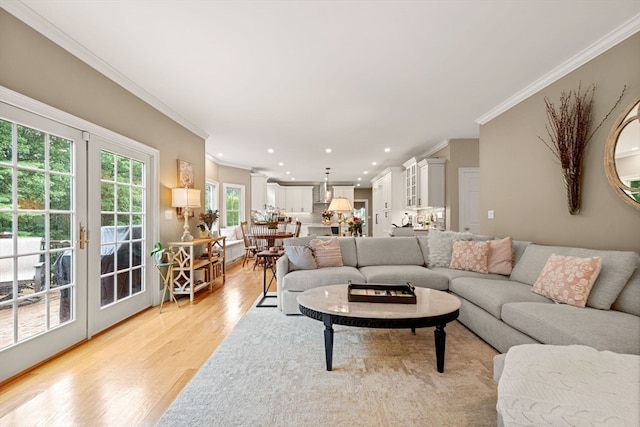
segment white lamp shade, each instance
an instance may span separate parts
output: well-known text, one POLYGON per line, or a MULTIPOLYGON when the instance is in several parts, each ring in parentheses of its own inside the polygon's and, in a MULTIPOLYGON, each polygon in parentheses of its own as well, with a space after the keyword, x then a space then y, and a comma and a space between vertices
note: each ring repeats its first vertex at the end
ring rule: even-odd
POLYGON ((173 188, 172 191, 172 207, 187 208, 185 207, 194 208, 198 208, 201 206, 200 201, 200 195, 201 191, 199 190, 187 188, 173 188))
POLYGON ((344 212, 348 212, 353 210, 348 198, 344 197, 334 197, 331 201, 330 205, 328 208, 329 211, 344 212))

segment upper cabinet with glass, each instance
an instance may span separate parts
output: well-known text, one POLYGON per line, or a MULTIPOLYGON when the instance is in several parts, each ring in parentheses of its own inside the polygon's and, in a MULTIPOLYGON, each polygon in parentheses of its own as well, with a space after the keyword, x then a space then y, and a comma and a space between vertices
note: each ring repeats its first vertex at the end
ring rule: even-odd
POLYGON ((640 96, 638 96, 629 107, 619 117, 614 124, 606 144, 604 161, 607 177, 615 192, 628 204, 640 210, 640 96))

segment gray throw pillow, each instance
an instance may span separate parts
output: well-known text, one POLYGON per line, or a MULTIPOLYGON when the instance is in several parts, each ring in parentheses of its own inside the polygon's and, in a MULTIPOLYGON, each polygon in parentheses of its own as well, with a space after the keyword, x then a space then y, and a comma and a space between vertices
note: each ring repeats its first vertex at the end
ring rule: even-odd
POLYGON ((307 246, 285 246, 284 249, 289 261, 289 271, 298 270, 302 270, 317 269, 317 265, 311 249, 307 246))
POLYGON ((472 240, 473 235, 469 232, 441 231, 435 230, 430 230, 428 233, 428 256, 429 261, 428 266, 429 268, 438 267, 444 267, 448 268, 451 262, 452 254, 452 244, 453 240, 472 240))

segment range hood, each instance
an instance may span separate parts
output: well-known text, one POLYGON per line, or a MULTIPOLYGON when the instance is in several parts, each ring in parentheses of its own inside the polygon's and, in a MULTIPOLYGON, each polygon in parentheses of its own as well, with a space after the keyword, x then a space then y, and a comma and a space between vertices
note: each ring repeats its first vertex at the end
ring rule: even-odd
POLYGON ((320 185, 315 185, 313 188, 313 200, 314 204, 329 204, 331 200, 326 200, 325 197, 326 193, 325 192, 325 188, 324 184, 318 184, 320 185))

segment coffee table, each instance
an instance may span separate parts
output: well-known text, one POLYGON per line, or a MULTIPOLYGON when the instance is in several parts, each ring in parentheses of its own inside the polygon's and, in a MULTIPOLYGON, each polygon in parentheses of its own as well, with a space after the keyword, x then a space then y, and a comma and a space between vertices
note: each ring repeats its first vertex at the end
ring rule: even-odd
POLYGON ((444 369, 444 364, 446 336, 444 329, 447 323, 455 320, 458 316, 461 303, 458 298, 446 292, 424 288, 415 288, 417 304, 377 303, 349 302, 347 293, 349 285, 343 284, 320 287, 308 290, 299 295, 297 299, 301 313, 313 319, 322 321, 325 327, 324 336, 325 345, 326 367, 328 371, 332 370, 333 333, 333 324, 361 327, 378 328, 410 328, 414 334, 416 328, 429 327, 435 326, 434 337, 435 335, 436 364, 438 372, 442 373, 444 369))

